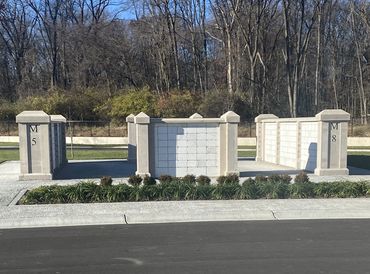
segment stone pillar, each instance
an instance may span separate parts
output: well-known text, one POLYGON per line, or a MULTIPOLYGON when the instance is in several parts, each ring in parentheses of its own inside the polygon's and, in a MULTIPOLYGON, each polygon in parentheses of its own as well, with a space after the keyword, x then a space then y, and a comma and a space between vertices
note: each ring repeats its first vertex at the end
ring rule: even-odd
POLYGON ((349 173, 347 166, 347 146, 348 122, 350 119, 350 114, 342 110, 336 109, 331 110, 325 110, 317 114, 316 118, 318 121, 318 132, 317 155, 317 166, 314 172, 317 175, 348 175, 349 173))
POLYGON ((18 124, 19 130, 19 139, 20 159, 21 167, 19 179, 22 180, 45 180, 52 179, 51 147, 51 141, 50 116, 42 111, 24 111, 15 117, 18 124))
POLYGON ((50 115, 51 123, 52 148, 52 154, 53 170, 55 170, 59 168, 63 165, 67 163, 66 150, 66 142, 65 129, 66 119, 64 116, 60 115, 50 115))
POLYGON ((238 155, 237 147, 238 131, 238 124, 240 121, 240 116, 232 111, 228 111, 220 117, 224 122, 220 124, 220 175, 239 174, 238 165, 238 159, 237 161, 238 155))
POLYGON ((264 141, 265 139, 263 125, 262 121, 268 119, 277 119, 278 117, 272 114, 260 114, 255 118, 256 128, 256 156, 255 160, 258 161, 264 161, 264 141))
POLYGON ((136 161, 136 127, 134 119, 136 117, 132 114, 130 114, 130 115, 126 117, 127 126, 128 134, 128 161, 131 162, 135 163, 136 161))
POLYGON ((136 160, 137 166, 136 175, 144 176, 146 175, 150 176, 150 166, 149 143, 149 131, 150 117, 141 111, 134 119, 134 121, 136 128, 136 160))

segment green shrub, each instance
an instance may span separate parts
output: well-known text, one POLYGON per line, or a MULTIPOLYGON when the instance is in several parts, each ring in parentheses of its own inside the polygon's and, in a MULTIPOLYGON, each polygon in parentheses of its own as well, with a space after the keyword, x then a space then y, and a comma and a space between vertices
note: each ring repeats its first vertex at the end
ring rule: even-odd
POLYGON ((198 183, 199 185, 195 188, 194 199, 199 200, 210 200, 214 197, 212 196, 214 189, 214 187, 208 184, 199 184, 199 181, 198 183))
POLYGON ((331 183, 320 183, 315 185, 315 195, 319 197, 330 198, 350 198, 366 196, 368 191, 368 186, 366 183, 362 182, 335 182, 331 183))
POLYGON ((151 185, 156 185, 156 181, 153 177, 146 175, 145 175, 143 179, 143 184, 148 186, 151 185))
POLYGON ((250 118, 254 116, 250 111, 253 108, 248 107, 249 103, 248 99, 242 92, 238 94, 234 94, 232 95, 224 89, 216 90, 207 92, 204 96, 202 101, 198 108, 198 112, 202 114, 206 117, 219 117, 227 111, 232 110, 239 114, 242 118, 250 118))
POLYGON ((289 194, 289 184, 285 182, 281 181, 275 182, 277 181, 273 181, 269 180, 268 181, 256 183, 260 197, 270 199, 287 198, 289 194))
POLYGON ((257 186, 257 185, 256 181, 251 178, 248 178, 243 182, 241 190, 241 199, 255 199, 259 198, 260 194, 259 193, 259 189, 257 186))
POLYGON ((182 181, 178 180, 173 180, 169 182, 165 180, 165 183, 161 184, 161 196, 162 200, 191 200, 195 195, 195 188, 196 188, 194 184, 183 183, 182 181))
POLYGON ((22 99, 17 102, 16 107, 18 113, 24 110, 42 110, 49 114, 60 114, 69 119, 76 120, 92 120, 107 119, 108 117, 106 111, 99 112, 99 107, 107 103, 109 92, 105 92, 101 88, 97 89, 87 88, 81 88, 73 89, 69 91, 61 90, 55 88, 47 91, 45 94, 36 96, 30 96, 22 99))
POLYGON ((161 193, 160 189, 157 185, 153 184, 145 184, 141 187, 140 196, 140 200, 145 201, 152 201, 160 199, 161 193))
POLYGON ((106 109, 110 109, 109 116, 112 120, 120 122, 124 122, 127 116, 131 114, 137 114, 143 112, 150 116, 153 116, 155 112, 156 97, 152 94, 148 88, 144 88, 140 90, 128 90, 123 94, 113 97, 107 104, 106 109))
POLYGON ((309 182, 309 178, 307 174, 308 173, 306 173, 302 171, 303 172, 301 172, 297 175, 295 176, 294 181, 296 183, 305 183, 309 182))
POLYGON ((197 181, 198 185, 209 185, 211 181, 211 179, 207 176, 201 175, 196 178, 196 183, 197 181))
POLYGON ((183 177, 182 178, 182 182, 191 184, 195 184, 196 182, 196 177, 194 175, 190 174, 188 175, 187 175, 183 177))
POLYGON ((176 117, 180 118, 184 117, 188 117, 196 112, 200 101, 197 95, 192 93, 188 91, 183 91, 179 92, 173 91, 164 96, 160 97, 157 102, 156 111, 157 115, 161 117, 176 117))
POLYGON ((129 186, 125 184, 118 184, 120 185, 115 185, 110 188, 108 188, 106 193, 105 200, 107 202, 121 202, 128 201, 130 196, 131 196, 132 187, 129 186))
POLYGON ((165 183, 154 185, 145 184, 140 186, 140 180, 135 178, 132 186, 124 184, 113 185, 109 187, 103 185, 99 185, 91 181, 82 182, 75 185, 62 186, 56 185, 38 187, 27 192, 20 200, 20 204, 41 204, 74 203, 111 202, 169 200, 207 200, 211 199, 216 200, 269 198, 267 199, 286 198, 304 198, 323 197, 327 198, 334 197, 342 198, 347 197, 363 197, 369 194, 369 183, 365 182, 342 182, 324 183, 300 182, 292 184, 287 183, 288 178, 277 176, 270 176, 269 179, 263 179, 258 182, 250 178, 244 181, 240 186, 238 182, 232 181, 215 185, 204 184, 202 185, 196 185, 190 182, 185 182, 181 179, 171 177, 171 181, 165 179, 165 183))
POLYGON ((240 190, 241 186, 236 182, 232 182, 234 183, 224 183, 216 185, 212 193, 212 198, 218 200, 222 200, 237 199, 239 198, 238 195, 240 192, 240 190))
POLYGON ((239 176, 236 174, 228 174, 230 175, 223 176, 219 176, 216 180, 218 184, 232 184, 237 183, 238 185, 239 181, 239 176))
POLYGON ((293 198, 311 198, 315 197, 315 184, 313 183, 308 181, 305 182, 295 182, 295 183, 290 185, 289 187, 290 197, 293 198))
POLYGON ((105 176, 101 177, 100 181, 100 185, 105 186, 111 186, 113 181, 111 176, 105 176))
POLYGON ((130 185, 135 186, 139 186, 141 183, 143 179, 140 175, 133 175, 129 177, 128 182, 130 185))
POLYGON ((267 181, 273 183, 284 183, 289 184, 292 178, 288 175, 282 174, 284 175, 280 175, 274 174, 275 175, 271 175, 267 177, 267 181))
POLYGON ((255 178, 256 183, 260 183, 267 182, 267 177, 259 175, 258 174, 255 178))
POLYGON ((172 182, 174 179, 175 178, 169 175, 167 175, 163 174, 165 175, 160 175, 159 180, 161 184, 168 183, 172 182))
POLYGON ((0 120, 15 120, 16 115, 18 114, 18 110, 17 109, 16 104, 6 100, 2 99, 0 99, 0 120))

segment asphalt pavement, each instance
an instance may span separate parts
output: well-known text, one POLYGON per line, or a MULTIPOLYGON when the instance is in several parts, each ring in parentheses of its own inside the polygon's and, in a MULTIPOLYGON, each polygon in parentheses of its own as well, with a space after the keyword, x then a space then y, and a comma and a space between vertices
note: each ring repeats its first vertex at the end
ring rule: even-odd
POLYGON ((295 221, 266 221, 193 223, 97 226, 0 230, 0 273, 370 273, 370 220, 299 220, 295 221))

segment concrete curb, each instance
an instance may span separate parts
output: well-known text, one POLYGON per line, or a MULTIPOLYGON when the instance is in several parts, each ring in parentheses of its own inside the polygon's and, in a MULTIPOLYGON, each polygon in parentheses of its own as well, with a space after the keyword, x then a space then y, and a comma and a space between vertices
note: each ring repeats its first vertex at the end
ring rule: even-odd
POLYGON ((362 198, 355 198, 351 199, 296 199, 274 200, 239 200, 217 201, 180 201, 146 202, 109 203, 93 204, 64 204, 19 206, 15 205, 0 207, 0 229, 15 228, 90 225, 125 224, 167 223, 186 222, 231 221, 264 220, 322 219, 337 219, 370 218, 370 199, 362 198))

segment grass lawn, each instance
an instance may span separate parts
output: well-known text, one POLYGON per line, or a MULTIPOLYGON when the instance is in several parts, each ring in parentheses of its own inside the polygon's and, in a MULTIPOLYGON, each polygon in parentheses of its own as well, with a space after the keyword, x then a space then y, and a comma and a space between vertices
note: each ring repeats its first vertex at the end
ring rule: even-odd
MULTIPOLYGON (((127 158, 127 150, 119 149, 112 149, 106 148, 108 149, 90 150, 84 150, 75 148, 73 151, 73 157, 72 157, 70 149, 67 150, 67 158, 70 160, 82 160, 103 159, 123 159, 127 158)), ((5 161, 14 160, 19 160, 19 149, 8 149, 6 150, 0 150, 0 163, 5 161)))
POLYGON ((17 146, 20 144, 17 142, 0 142, 0 146, 17 146))
POLYGON ((238 157, 255 157, 256 155, 256 151, 238 151, 238 157))
POLYGON ((19 150, 17 149, 12 149, 10 150, 0 150, 0 163, 1 163, 5 161, 14 160, 19 160, 19 150))
POLYGON ((92 150, 74 149, 73 150, 73 156, 72 158, 71 150, 67 148, 67 158, 70 160, 82 160, 103 159, 126 159, 127 157, 127 150, 121 149, 111 149, 107 148, 107 149, 92 150))
MULTIPOLYGON (((72 157, 70 149, 67 149, 67 155, 68 159, 73 160, 81 160, 104 159, 123 159, 127 158, 127 150, 123 149, 113 149, 109 147, 105 149, 91 150, 86 150, 75 148, 73 151, 74 157, 72 157)), ((370 171, 370 152, 348 152, 348 165, 360 168, 369 169, 370 171)), ((8 149, 6 150, 0 150, 0 163, 5 161, 14 160, 19 160, 19 149, 8 149)), ((239 151, 238 154, 239 157, 255 157, 256 151, 239 151)), ((3 144, 5 143, 0 143, 0 145, 3 144)), ((9 143, 12 145, 14 143, 9 143)))

